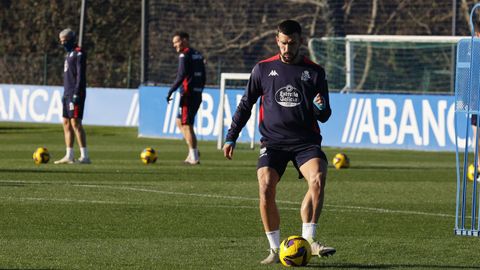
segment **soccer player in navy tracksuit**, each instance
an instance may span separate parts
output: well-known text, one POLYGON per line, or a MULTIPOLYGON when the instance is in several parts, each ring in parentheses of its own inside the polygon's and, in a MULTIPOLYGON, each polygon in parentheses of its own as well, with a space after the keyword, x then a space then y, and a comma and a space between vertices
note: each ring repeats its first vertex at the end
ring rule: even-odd
POLYGON ((310 242, 313 255, 322 256, 332 255, 337 251, 333 248, 326 246, 315 240, 317 223, 323 206, 327 167, 327 159, 321 148, 322 138, 317 120, 325 123, 331 115, 328 88, 324 69, 298 53, 303 40, 299 23, 292 20, 286 20, 278 25, 276 39, 280 53, 268 59, 261 61, 254 67, 245 92, 235 113, 223 148, 225 157, 230 160, 233 155, 235 144, 240 132, 247 122, 251 114, 252 106, 261 98, 259 129, 262 136, 260 153, 257 165, 257 175, 259 184, 260 208, 261 219, 270 245, 270 255, 260 263, 265 264, 279 263, 279 254, 280 234, 279 227, 280 219, 275 200, 276 186, 284 172, 288 162, 292 161, 301 176, 305 177, 308 184, 308 190, 303 200, 300 211, 303 224, 302 229, 302 236, 310 242))
POLYGON ((75 162, 83 164, 87 164, 91 163, 88 154, 86 140, 86 135, 82 123, 86 93, 86 56, 84 51, 75 44, 75 34, 72 30, 67 28, 60 32, 59 36, 60 42, 64 47, 66 51, 64 66, 64 93, 62 98, 63 110, 63 122, 64 136, 66 147, 66 155, 61 159, 54 162, 56 164, 70 164, 75 163, 73 147, 75 136, 80 148, 80 158, 75 162))
POLYGON ((176 123, 178 127, 181 131, 188 145, 189 151, 184 163, 190 165, 195 165, 199 164, 199 157, 197 145, 197 139, 193 127, 195 117, 202 101, 202 94, 206 79, 205 70, 204 59, 201 53, 189 46, 189 37, 188 33, 182 32, 178 32, 174 34, 172 41, 173 46, 179 54, 178 69, 176 78, 167 95, 167 102, 170 102, 172 94, 181 86, 181 95, 176 123))

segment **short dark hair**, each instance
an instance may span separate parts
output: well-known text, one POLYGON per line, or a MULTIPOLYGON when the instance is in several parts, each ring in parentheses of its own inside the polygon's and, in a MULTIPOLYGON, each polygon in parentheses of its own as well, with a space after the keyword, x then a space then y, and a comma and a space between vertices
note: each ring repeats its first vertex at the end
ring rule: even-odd
POLYGON ((178 36, 182 39, 186 39, 189 40, 189 34, 186 32, 180 31, 176 31, 178 32, 175 32, 173 36, 176 37, 174 36, 178 36))
POLYGON ((277 30, 277 34, 282 33, 286 35, 291 35, 295 33, 297 33, 300 35, 302 34, 302 30, 300 25, 297 21, 293 20, 285 20, 278 25, 277 30))

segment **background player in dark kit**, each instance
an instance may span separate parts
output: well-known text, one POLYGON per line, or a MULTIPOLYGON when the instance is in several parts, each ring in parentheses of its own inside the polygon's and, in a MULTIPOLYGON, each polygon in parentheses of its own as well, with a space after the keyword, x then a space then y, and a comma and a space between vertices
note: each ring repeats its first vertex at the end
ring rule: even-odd
POLYGON ((202 100, 202 94, 206 79, 205 72, 204 58, 200 52, 190 47, 189 42, 189 37, 188 33, 182 32, 178 32, 174 34, 172 41, 173 46, 179 54, 179 61, 177 74, 176 78, 167 95, 167 102, 170 102, 172 94, 181 86, 181 96, 176 124, 182 133, 188 146, 189 151, 187 157, 184 162, 191 165, 199 164, 199 158, 196 135, 193 128, 194 120, 202 100))
POLYGON ((75 34, 71 29, 67 28, 60 32, 59 39, 66 51, 64 66, 64 92, 62 100, 63 108, 63 122, 64 136, 66 147, 66 155, 61 159, 54 162, 56 164, 70 164, 75 162, 73 149, 74 139, 76 136, 80 151, 80 157, 77 162, 83 164, 90 164, 91 162, 88 153, 86 139, 86 134, 83 127, 82 122, 83 115, 86 96, 86 54, 75 42, 75 34))

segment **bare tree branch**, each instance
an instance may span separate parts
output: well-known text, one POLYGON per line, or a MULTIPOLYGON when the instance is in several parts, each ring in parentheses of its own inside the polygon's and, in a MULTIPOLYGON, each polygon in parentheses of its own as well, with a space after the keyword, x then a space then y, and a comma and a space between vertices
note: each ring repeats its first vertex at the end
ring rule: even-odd
POLYGON ((317 0, 286 0, 289 2, 297 4, 311 4, 316 5, 322 7, 326 7, 325 1, 317 0))
POLYGON ((408 0, 402 0, 398 5, 396 9, 390 14, 388 18, 383 24, 380 28, 386 28, 393 20, 397 15, 399 11, 400 11, 404 10, 408 0))
POLYGON ((312 18, 312 20, 310 24, 310 31, 309 36, 312 37, 315 35, 316 26, 318 17, 321 9, 322 8, 318 5, 315 10, 315 12, 312 18))
POLYGON ((424 29, 425 29, 428 34, 432 34, 432 32, 428 24, 421 22, 416 15, 409 11, 410 12, 407 12, 411 20, 424 29))
POLYGON ((214 50, 216 51, 214 52, 219 53, 227 51, 233 49, 242 49, 250 46, 256 42, 268 36, 273 35, 276 33, 276 30, 269 30, 262 33, 261 33, 253 38, 248 40, 245 42, 238 44, 232 44, 232 42, 229 42, 229 44, 223 44, 226 46, 221 49, 214 50))
MULTIPOLYGON (((360 81, 356 88, 357 89, 362 89, 364 84, 365 84, 367 78, 370 70, 372 58, 372 49, 370 44, 368 44, 364 70, 360 81)), ((371 34, 373 31, 375 26, 375 22, 377 15, 378 4, 378 0, 372 0, 372 8, 370 22, 367 31, 368 34, 371 34)))

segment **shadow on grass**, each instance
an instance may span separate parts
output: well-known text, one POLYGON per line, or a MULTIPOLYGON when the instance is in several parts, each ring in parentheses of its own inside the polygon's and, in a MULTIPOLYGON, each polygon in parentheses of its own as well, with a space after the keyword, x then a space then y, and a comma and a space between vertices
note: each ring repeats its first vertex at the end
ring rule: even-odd
POLYGON ((48 126, 29 126, 25 127, 19 126, 8 126, 4 127, 0 127, 0 134, 13 133, 19 133, 23 134, 28 133, 39 133, 54 132, 59 128, 48 126))
MULTIPOLYGON (((412 170, 412 166, 402 166, 398 165, 394 166, 385 166, 377 165, 379 166, 365 165, 367 166, 360 165, 356 165, 346 169, 341 169, 344 170, 393 170, 412 170)), ((428 166, 423 164, 417 168, 419 168, 423 169, 421 170, 438 170, 438 166, 428 166)), ((333 165, 332 168, 330 169, 333 169, 333 165)))
MULTIPOLYGON (((23 169, 18 168, 20 169, 0 169, 0 172, 5 173, 24 173, 45 174, 91 174, 112 173, 112 171, 98 172, 100 171, 88 171, 68 170, 54 170, 28 169, 23 169)), ((2 270, 1 267, 0 270, 2 270)))
MULTIPOLYGON (((50 169, 46 170, 38 169, 18 168, 20 169, 0 169, 0 173, 23 173, 46 174, 109 174, 116 173, 116 169, 106 170, 79 170, 77 167, 76 170, 58 170, 50 169)), ((157 174, 157 172, 156 171, 148 172, 150 171, 142 172, 138 172, 132 171, 134 172, 129 172, 127 173, 136 174, 157 174)), ((84 165, 80 165, 78 166, 82 166, 84 165)))
POLYGON ((0 268, 0 270, 55 270, 55 268, 0 268))
MULTIPOLYGON (((21 168, 23 169, 9 169, 1 168, 0 173, 15 173, 36 174, 34 175, 43 174, 47 175, 50 174, 54 174, 61 175, 59 174, 72 175, 107 175, 105 174, 111 175, 115 175, 128 173, 128 174, 133 176, 136 175, 154 175, 158 176, 165 175, 171 175, 174 169, 166 170, 161 171, 161 166, 156 170, 145 170, 141 171, 137 170, 124 170, 120 169, 102 170, 78 170, 80 169, 72 170, 56 170, 48 169, 48 170, 21 168)), ((188 174, 188 170, 182 173, 184 174, 188 174)), ((185 166, 186 169, 190 166, 185 166)), ((78 166, 83 166, 82 164, 78 166)))
MULTIPOLYGON (((25 186, 25 183, 17 182, 4 182, 0 181, 0 187, 6 187, 4 186, 11 187, 21 187, 25 186)), ((0 268, 0 270, 2 270, 2 268, 0 268)))
POLYGON ((310 268, 322 268, 322 269, 326 268, 349 269, 418 269, 476 269, 480 269, 480 266, 470 266, 448 265, 439 265, 431 264, 433 265, 425 264, 367 264, 345 263, 336 263, 330 264, 314 263, 310 263, 305 267, 310 268))

